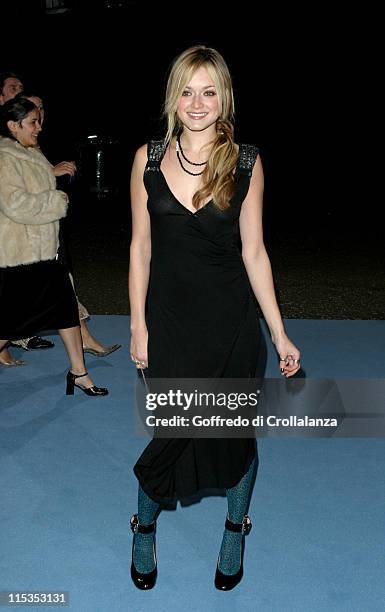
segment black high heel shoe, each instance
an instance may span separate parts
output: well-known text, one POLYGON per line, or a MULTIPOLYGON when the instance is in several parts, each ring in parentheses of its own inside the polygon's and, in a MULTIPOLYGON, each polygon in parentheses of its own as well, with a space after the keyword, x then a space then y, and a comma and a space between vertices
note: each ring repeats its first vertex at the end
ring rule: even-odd
POLYGON ((155 544, 155 537, 156 521, 154 521, 149 525, 140 525, 138 519, 138 515, 134 514, 130 520, 130 525, 134 535, 132 547, 131 577, 137 589, 146 590, 152 589, 155 585, 157 574, 157 564, 155 544), (150 573, 139 573, 135 567, 133 559, 134 555, 135 537, 137 533, 147 534, 154 533, 153 540, 153 552, 155 567, 150 573))
POLYGON ((77 387, 83 391, 86 395, 91 396, 103 396, 108 395, 108 389, 104 388, 100 388, 95 385, 89 388, 84 387, 81 385, 75 383, 75 380, 78 378, 84 377, 88 375, 88 372, 79 375, 72 372, 68 370, 66 381, 67 382, 66 389, 66 395, 74 395, 74 387, 77 387))
MULTIPOLYGON (((216 588, 223 591, 227 591, 233 589, 241 580, 243 576, 243 562, 244 542, 244 538, 242 538, 241 563, 239 570, 235 574, 227 575, 222 573, 219 569, 219 559, 218 559, 214 583, 216 588)), ((240 533, 244 536, 250 532, 252 525, 250 518, 246 514, 241 524, 234 523, 227 518, 225 524, 225 529, 233 532, 240 533)))

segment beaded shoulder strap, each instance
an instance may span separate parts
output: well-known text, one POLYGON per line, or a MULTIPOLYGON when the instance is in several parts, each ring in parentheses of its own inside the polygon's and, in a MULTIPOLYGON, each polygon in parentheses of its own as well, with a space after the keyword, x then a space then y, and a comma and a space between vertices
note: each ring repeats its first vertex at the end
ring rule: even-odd
POLYGON ((259 149, 255 145, 245 144, 239 144, 238 165, 238 169, 244 172, 249 176, 251 176, 254 165, 259 153, 259 149))
POLYGON ((164 144, 163 140, 152 140, 148 142, 147 148, 147 152, 148 158, 147 167, 158 168, 158 170, 162 158, 164 154, 164 144))

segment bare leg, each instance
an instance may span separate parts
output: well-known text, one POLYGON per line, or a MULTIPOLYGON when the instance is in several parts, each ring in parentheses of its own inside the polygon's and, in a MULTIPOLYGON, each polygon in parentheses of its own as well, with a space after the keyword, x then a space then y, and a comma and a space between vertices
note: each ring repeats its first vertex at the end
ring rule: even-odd
POLYGON ((80 321, 82 338, 83 348, 84 353, 89 353, 95 356, 104 357, 121 348, 121 344, 114 344, 106 347, 99 343, 92 335, 89 329, 85 320, 81 319, 80 321))
POLYGON ((85 320, 81 320, 80 322, 81 334, 84 348, 89 348, 93 349, 97 351, 102 351, 106 348, 101 344, 99 343, 91 333, 85 320))
POLYGON ((8 342, 8 340, 0 340, 0 365, 10 366, 11 365, 25 365, 26 363, 25 361, 21 360, 14 359, 8 350, 7 346, 8 342))
POLYGON ((12 359, 11 353, 5 347, 8 341, 9 340, 0 340, 0 363, 3 361, 11 361, 12 359))
MULTIPOLYGON (((70 369, 75 374, 84 374, 86 370, 84 359, 82 344, 82 339, 79 326, 63 329, 58 330, 67 352, 70 360, 70 369)), ((87 388, 92 387, 94 384, 90 376, 80 378, 78 383, 87 388)))
MULTIPOLYGON (((0 349, 0 364, 6 364, 11 362, 14 360, 11 354, 7 348, 5 348, 5 344, 4 343, 4 348, 0 349)), ((0 343, 2 342, 1 340, 0 343)))

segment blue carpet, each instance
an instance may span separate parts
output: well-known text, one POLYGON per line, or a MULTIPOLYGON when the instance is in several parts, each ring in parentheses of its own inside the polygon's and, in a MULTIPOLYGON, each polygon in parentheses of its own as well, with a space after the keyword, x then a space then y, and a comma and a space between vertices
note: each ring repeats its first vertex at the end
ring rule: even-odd
MULTIPOLYGON (((136 482, 131 469, 147 441, 133 436, 132 393, 137 374, 128 353, 129 319, 123 316, 94 316, 90 325, 96 336, 104 343, 122 342, 125 347, 104 359, 87 356, 87 366, 96 383, 110 387, 109 397, 92 399, 79 392, 73 397, 64 397, 67 361, 59 339, 52 350, 27 353, 12 348, 13 355, 25 358, 29 365, 23 369, 0 368, 0 475, 1 481, 0 590, 70 591, 70 609, 79 612, 146 612, 215 611, 224 610, 273 612, 383 611, 385 606, 384 563, 385 519, 385 440, 377 438, 335 439, 262 439, 259 443, 260 466, 250 511, 254 526, 246 541, 244 580, 233 592, 221 593, 213 588, 213 579, 226 511, 226 498, 212 497, 188 507, 160 514, 157 541, 159 576, 155 590, 145 593, 136 590, 129 577, 131 550, 130 514, 136 510, 136 482)), ((384 377, 385 321, 287 320, 289 334, 300 347, 307 377, 384 377)), ((269 345, 267 376, 276 376, 276 359, 269 345)))

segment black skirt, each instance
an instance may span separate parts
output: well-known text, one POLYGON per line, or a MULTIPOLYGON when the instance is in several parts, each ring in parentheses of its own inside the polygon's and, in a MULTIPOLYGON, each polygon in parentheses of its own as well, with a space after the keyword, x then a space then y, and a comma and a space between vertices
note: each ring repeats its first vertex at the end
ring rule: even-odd
POLYGON ((0 339, 14 340, 32 336, 43 331, 69 328, 80 325, 76 297, 69 277, 68 270, 55 259, 31 264, 4 268, 0 268, 0 339))

